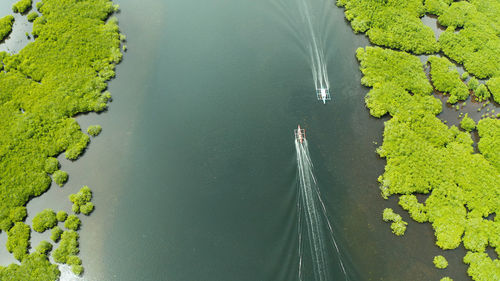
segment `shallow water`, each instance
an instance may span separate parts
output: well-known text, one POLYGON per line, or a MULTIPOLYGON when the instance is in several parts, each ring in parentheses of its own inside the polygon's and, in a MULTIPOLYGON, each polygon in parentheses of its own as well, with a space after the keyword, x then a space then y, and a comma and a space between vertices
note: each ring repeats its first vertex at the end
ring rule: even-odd
MULTIPOLYGON (((84 218, 80 233, 81 255, 85 268, 84 280, 126 280, 213 281, 298 280, 297 195, 296 183, 297 175, 293 130, 299 122, 306 130, 317 179, 350 280, 438 280, 446 274, 456 280, 467 280, 461 260, 465 251, 459 249, 443 253, 450 263, 447 270, 434 269, 432 257, 443 252, 435 246, 431 226, 413 223, 393 199, 381 200, 376 179, 383 171, 384 162, 374 152, 382 138, 383 121, 370 117, 364 105, 364 96, 368 90, 360 85, 361 74, 355 56, 356 47, 369 44, 364 36, 354 34, 344 19, 343 12, 332 3, 324 12, 328 15, 325 41, 332 101, 323 106, 316 99, 308 55, 296 34, 292 23, 272 1, 230 0, 148 0, 142 1, 120 0, 120 26, 127 37, 128 50, 109 88, 114 97, 108 112, 77 117, 83 129, 92 124, 101 124, 104 132, 92 141, 84 156, 76 162, 62 160, 62 169, 69 172, 71 178, 64 188, 54 187, 28 205, 30 216, 47 207, 71 210, 67 195, 88 184, 94 192, 95 213, 84 218), (391 207, 410 223, 403 238, 392 235, 389 226, 380 219, 384 207, 391 207)), ((332 270, 332 280, 343 280, 343 272, 332 270)), ((2 247, 0 254, 2 262, 10 257, 2 247)), ((10 6, 0 12, 7 15, 10 6)))

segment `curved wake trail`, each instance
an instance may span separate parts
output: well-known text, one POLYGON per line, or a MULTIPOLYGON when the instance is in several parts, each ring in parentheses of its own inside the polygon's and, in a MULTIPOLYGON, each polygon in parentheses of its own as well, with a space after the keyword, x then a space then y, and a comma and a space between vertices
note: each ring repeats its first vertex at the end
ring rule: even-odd
POLYGON ((280 12, 288 23, 294 35, 296 36, 309 59, 311 69, 316 92, 319 96, 318 90, 326 90, 326 97, 318 96, 318 99, 325 101, 331 99, 330 94, 330 84, 328 76, 326 56, 325 50, 327 34, 324 33, 328 30, 328 25, 326 20, 329 16, 324 12, 329 10, 329 6, 333 4, 327 0, 273 0, 280 12))
POLYGON ((329 89, 330 87, 328 76, 324 51, 321 45, 318 44, 318 40, 316 32, 313 23, 310 10, 311 10, 310 5, 307 0, 298 0, 299 9, 303 22, 307 26, 308 30, 307 37, 308 45, 308 49, 310 57, 313 77, 316 89, 323 89, 321 88, 329 89))
POLYGON ((303 143, 296 139, 295 142, 297 157, 299 184, 299 194, 297 203, 298 213, 299 259, 299 267, 298 272, 300 281, 303 281, 303 271, 306 261, 304 261, 304 239, 307 238, 307 245, 310 250, 308 254, 311 258, 311 265, 315 281, 324 281, 331 280, 330 266, 332 257, 328 257, 327 247, 328 243, 325 238, 329 237, 338 255, 339 265, 345 277, 345 280, 349 280, 340 256, 340 252, 334 237, 332 228, 327 216, 326 208, 322 200, 316 180, 313 173, 313 165, 309 155, 308 144, 304 138, 303 143), (304 227, 306 232, 304 234, 304 227))

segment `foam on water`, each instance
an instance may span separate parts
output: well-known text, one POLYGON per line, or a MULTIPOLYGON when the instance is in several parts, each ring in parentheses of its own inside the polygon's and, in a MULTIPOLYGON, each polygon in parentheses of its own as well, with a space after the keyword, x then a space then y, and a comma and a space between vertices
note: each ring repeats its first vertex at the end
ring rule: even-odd
POLYGON ((325 205, 322 199, 313 171, 313 165, 309 153, 307 140, 304 139, 302 144, 296 138, 295 143, 297 156, 298 174, 299 183, 298 186, 298 197, 297 202, 298 216, 299 266, 298 270, 299 280, 303 281, 303 269, 306 264, 310 264, 315 280, 320 281, 330 280, 330 269, 332 259, 328 255, 329 239, 336 252, 340 267, 345 276, 345 280, 349 280, 343 263, 341 257, 339 249, 334 237, 333 229, 328 218, 325 205), (305 256, 304 249, 309 248, 307 255, 312 260, 308 261, 303 260, 305 256))
POLYGON ((61 273, 59 280, 60 281, 82 281, 85 280, 81 277, 77 276, 71 271, 71 267, 67 265, 63 264, 59 264, 59 269, 61 273))

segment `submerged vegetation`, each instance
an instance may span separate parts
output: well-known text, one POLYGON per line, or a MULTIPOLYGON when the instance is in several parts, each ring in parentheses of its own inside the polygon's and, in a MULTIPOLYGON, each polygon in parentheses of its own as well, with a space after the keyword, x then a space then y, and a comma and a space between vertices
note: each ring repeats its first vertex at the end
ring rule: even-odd
MULTIPOLYGON (((466 114, 460 125, 465 132, 454 126, 448 126, 436 116, 442 111, 442 102, 432 95, 434 89, 449 96, 448 103, 453 104, 469 98, 470 92, 474 94, 474 102, 483 102, 483 108, 492 99, 500 101, 500 3, 495 0, 453 2, 449 0, 376 1, 338 0, 338 5, 345 7, 345 14, 355 32, 365 32, 372 43, 391 48, 369 47, 358 49, 356 53, 363 76, 360 83, 371 88, 365 99, 366 105, 373 116, 380 117, 389 114, 392 118, 385 122, 384 141, 376 152, 387 161, 384 174, 379 177, 382 197, 399 196, 399 205, 410 214, 412 219, 420 223, 429 222, 433 226, 437 246, 443 249, 454 249, 462 244, 468 252, 463 261, 469 265, 468 274, 475 280, 500 280, 500 260, 492 258, 485 252, 487 247, 491 247, 500 255, 500 162, 500 120, 491 117, 481 119, 477 124, 479 153, 474 152, 473 141, 469 132, 476 128, 476 122, 466 114), (447 27, 436 43, 434 35, 428 35, 424 27, 416 27, 416 18, 422 24, 419 18, 425 14, 435 14, 440 24, 447 27), (430 80, 426 76, 424 66, 414 54, 436 53, 440 50, 445 56, 429 56, 430 80), (415 26, 409 34, 415 33, 414 40, 401 35, 413 22, 415 26), (464 66, 466 73, 461 76, 450 59, 464 66), (373 35, 382 31, 387 38, 380 40, 373 35), (417 198, 416 194, 429 194, 421 203, 417 198), (486 80, 484 84, 476 78, 486 80), (400 11, 399 16, 393 11, 400 11)), ((399 215, 386 208, 383 215, 384 221, 396 221, 399 215)), ((443 267, 445 263, 441 257, 435 257, 436 267, 443 267)), ((489 110, 483 117, 494 116, 494 110, 489 110)), ((446 276, 441 280, 452 280, 446 276)))
MULTIPOLYGON (((25 204, 32 198, 40 195, 48 189, 51 183, 50 173, 57 184, 62 185, 69 179, 67 173, 59 170, 59 163, 55 157, 63 153, 67 159, 76 160, 84 151, 90 139, 72 117, 79 113, 104 111, 111 94, 105 91, 108 80, 114 77, 116 64, 121 61, 120 36, 116 18, 109 17, 118 9, 110 0, 40 0, 36 6, 39 13, 33 12, 28 15, 28 19, 33 21, 32 34, 35 40, 15 54, 0 52, 0 144, 0 230, 8 233, 7 249, 22 263, 0 268, 0 280, 57 280, 60 273, 56 265, 50 264, 48 246, 44 243, 40 250, 28 255, 30 227, 22 222, 26 216, 25 204)), ((66 262, 67 257, 78 255, 78 234, 71 230, 63 233, 59 247, 51 253, 56 262, 66 262)), ((52 212, 37 216, 33 223, 33 229, 40 232, 52 227, 52 240, 57 241, 61 235, 57 220, 62 221, 62 215, 56 215, 52 212)), ((0 34, 3 38, 11 31, 13 16, 8 16, 0 20, 0 34)), ((32 6, 32 0, 21 0, 13 5, 13 11, 26 14, 32 6)), ((74 272, 80 274, 84 269, 74 257, 70 261, 74 272)), ((64 218, 69 228, 78 229, 80 219, 71 217, 70 222, 64 218)), ((80 210, 87 214, 92 211, 93 205, 83 205, 80 210)))

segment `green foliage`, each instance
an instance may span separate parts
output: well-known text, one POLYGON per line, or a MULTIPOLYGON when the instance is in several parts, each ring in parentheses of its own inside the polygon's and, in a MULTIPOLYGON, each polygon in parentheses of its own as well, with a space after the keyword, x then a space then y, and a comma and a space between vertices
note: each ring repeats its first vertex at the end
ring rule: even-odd
POLYGON ((58 170, 53 173, 53 179, 55 183, 62 187, 67 180, 68 179, 68 175, 67 172, 59 170, 58 170))
POLYGON ((58 248, 53 252, 52 256, 57 263, 66 263, 69 257, 79 254, 79 245, 78 241, 79 237, 78 233, 72 230, 68 231, 64 231, 58 248))
MULTIPOLYGON (((383 198, 400 193, 400 204, 415 221, 429 221, 432 225, 436 238, 436 245, 444 249, 453 249, 459 246, 463 241, 466 248, 475 251, 484 251, 485 247, 491 246, 500 254, 500 219, 490 221, 484 218, 500 211, 498 197, 500 193, 500 160, 497 155, 500 149, 498 124, 500 120, 484 119, 478 123, 478 131, 482 131, 479 143, 481 154, 474 153, 470 134, 460 131, 456 126, 448 127, 436 116, 439 107, 430 106, 434 97, 427 95, 432 91, 418 58, 408 54, 377 48, 368 47, 364 49, 358 49, 357 54, 364 76, 361 81, 363 85, 372 87, 365 100, 371 114, 378 117, 388 113, 393 117, 385 125, 383 144, 377 149, 377 153, 387 160, 384 174, 379 179, 383 198), (415 193, 431 194, 423 203, 419 203, 414 196, 415 193), (429 97, 429 99, 415 98, 415 96, 429 97)), ((430 58, 432 71, 443 65, 439 73, 443 88, 449 83, 458 85, 453 89, 464 83, 446 59, 430 58)), ((474 280, 496 280, 485 278, 493 276, 496 269, 492 266, 495 262, 486 255, 483 259, 471 261, 469 271, 474 280)), ((391 227, 394 233, 403 233, 406 226, 393 212, 384 211, 384 220, 393 221, 391 227)), ((471 77, 469 84, 478 88, 477 78, 471 77)), ((433 80, 438 80, 434 72, 433 80)))
POLYGON ((440 269, 444 269, 448 266, 448 262, 447 262, 446 258, 441 255, 439 255, 434 257, 433 262, 436 268, 440 269))
POLYGON ((468 88, 473 91, 476 90, 479 85, 479 81, 474 77, 473 77, 469 80, 468 84, 468 88))
POLYGON ((52 229, 51 234, 51 240, 55 242, 58 242, 61 237, 61 235, 63 232, 63 230, 58 226, 56 226, 52 229))
POLYGON ((400 220, 398 221, 394 221, 391 225, 391 229, 392 231, 395 235, 400 236, 404 235, 405 231, 406 231, 406 227, 407 223, 404 221, 400 220))
POLYGON ((56 224, 57 226, 57 221, 55 212, 51 209, 45 209, 36 215, 33 219, 32 225, 34 230, 41 233, 48 229, 53 228, 56 224))
POLYGON ((463 74, 462 72, 461 78, 462 80, 466 80, 469 76, 469 73, 468 72, 464 72, 463 74))
POLYGON ((405 234, 406 228, 407 223, 403 221, 401 216, 398 214, 394 213, 394 211, 390 208, 385 208, 383 212, 383 220, 387 222, 391 221, 393 222, 391 225, 391 229, 394 234, 400 236, 405 234))
POLYGON ((468 275, 472 277, 475 281, 481 281, 500 280, 500 260, 496 259, 494 260, 490 259, 486 253, 475 253, 469 251, 463 259, 465 264, 471 264, 467 271, 468 275))
POLYGON ((365 32, 372 43, 396 49, 413 52, 418 54, 427 53, 433 53, 439 51, 439 46, 435 39, 433 30, 429 27, 423 24, 419 17, 424 14, 425 10, 421 0, 396 1, 360 0, 338 0, 337 5, 345 7, 345 15, 347 20, 351 22, 351 25, 355 32, 365 32))
POLYGON ((473 119, 469 117, 467 112, 460 123, 460 127, 465 130, 469 132, 475 129, 476 128, 476 124, 473 119))
POLYGON ((76 231, 78 230, 81 224, 81 222, 79 218, 75 215, 69 215, 66 220, 64 224, 64 226, 68 229, 76 231))
POLYGON ((25 207, 23 206, 19 207, 18 207, 11 209, 9 216, 9 217, 12 222, 19 222, 24 221, 27 215, 27 211, 25 207))
POLYGON ((394 211, 390 208, 385 208, 383 211, 383 220, 386 222, 394 221, 399 217, 401 217, 398 214, 394 213, 394 211))
POLYGON ((14 18, 12 15, 8 15, 0 19, 0 42, 4 40, 10 33, 12 31, 12 27, 14 22, 14 18))
POLYGON ((27 18, 29 22, 33 22, 38 16, 39 18, 39 14, 35 11, 30 12, 27 16, 27 18))
POLYGON ((69 266, 74 265, 80 265, 82 264, 81 259, 77 256, 69 256, 67 259, 66 264, 71 265, 69 266))
POLYGON ((87 205, 87 203, 89 203, 92 198, 92 193, 89 187, 87 186, 83 186, 78 193, 69 195, 69 199, 73 204, 72 209, 74 213, 80 213, 82 206, 88 214, 93 210, 93 205, 87 205))
POLYGON ((424 3, 425 8, 428 13, 436 15, 440 15, 445 11, 446 11, 450 4, 454 0, 425 0, 425 5, 424 3))
POLYGON ((399 199, 399 204, 404 210, 408 211, 412 219, 413 219, 418 222, 422 223, 428 221, 428 217, 423 204, 419 203, 415 195, 401 195, 399 199))
POLYGON ((14 255, 17 260, 22 261, 27 254, 28 249, 29 245, 30 233, 30 227, 22 222, 16 222, 12 228, 8 232, 8 237, 6 246, 8 251, 14 255))
POLYGON ((0 53, 0 57, 4 70, 0 74, 0 151, 0 227, 5 231, 11 227, 10 210, 26 204, 29 199, 40 195, 49 188, 51 180, 45 168, 47 158, 56 156, 64 152, 68 159, 74 160, 83 152, 89 140, 89 136, 83 132, 78 124, 72 117, 80 113, 105 110, 110 95, 103 91, 107 88, 107 81, 115 75, 114 68, 121 59, 119 31, 116 19, 109 18, 115 9, 111 1, 107 0, 44 0, 42 6, 38 6, 41 16, 34 20, 32 34, 38 38, 15 54, 0 53))
POLYGON ((438 40, 444 54, 451 58, 457 62, 464 65, 468 72, 482 79, 497 75, 500 71, 500 36, 500 23, 498 15, 500 12, 500 4, 494 0, 487 0, 483 1, 463 1, 455 2, 440 15, 438 19, 440 24, 448 27, 444 33, 443 32, 438 40), (463 27, 463 29, 456 31, 456 27, 463 27))
POLYGON ((64 222, 66 220, 67 216, 68 216, 66 212, 61 210, 62 211, 57 212, 56 217, 59 222, 64 222))
POLYGON ((414 94, 423 95, 432 93, 432 87, 424 74, 422 64, 418 58, 407 53, 384 49, 377 47, 366 47, 366 49, 358 48, 356 52, 357 57, 360 62, 360 68, 364 76, 361 80, 361 83, 366 86, 372 87, 377 83, 383 84, 390 82, 414 94))
MULTIPOLYGON (((13 264, 7 267, 0 267, 0 280, 57 280, 60 275, 56 265, 51 265, 46 256, 36 252, 26 257, 30 228, 21 222, 25 216, 24 205, 32 198, 40 195, 48 189, 51 183, 50 173, 54 173, 53 178, 60 185, 68 175, 58 171, 59 165, 55 157, 64 152, 66 157, 71 160, 77 159, 84 151, 89 141, 88 135, 84 134, 78 124, 72 117, 78 114, 92 111, 99 112, 106 109, 110 94, 105 92, 107 81, 115 75, 114 68, 121 59, 119 30, 116 19, 109 16, 117 9, 110 0, 42 0, 35 5, 41 16, 32 11, 27 18, 34 21, 32 35, 37 38, 15 54, 0 53, 0 110, 0 229, 10 232, 7 246, 17 259, 23 259, 21 265, 13 264)), ((77 253, 78 235, 73 232, 65 232, 59 247, 53 254, 59 260, 77 253)), ((11 31, 13 16, 0 19, 0 33, 2 40, 11 31)), ((24 13, 30 9, 32 0, 21 0, 14 5, 13 11, 24 13)), ((60 229, 55 227, 51 237, 57 241, 60 229)), ((82 272, 81 265, 75 265, 74 271, 82 272)))
POLYGON ((494 77, 488 80, 486 83, 487 86, 492 95, 495 102, 500 103, 500 76, 496 77, 494 77))
POLYGON ((444 277, 439 280, 441 281, 452 281, 454 280, 449 277, 444 277))
POLYGON ((47 173, 51 174, 58 170, 59 168, 59 162, 56 158, 50 157, 48 158, 47 158, 45 162, 45 166, 44 168, 47 173))
POLYGON ((82 274, 84 270, 83 266, 79 265, 72 265, 71 268, 72 272, 76 275, 78 276, 82 274))
POLYGON ((83 267, 80 265, 82 264, 81 259, 77 256, 69 256, 66 262, 66 264, 70 265, 73 273, 78 276, 79 274, 80 276, 83 272, 83 267))
MULTIPOLYGON (((478 148, 482 155, 495 166, 499 172, 500 170, 500 120, 498 119, 486 118, 479 121, 477 125, 478 132, 480 139, 478 143, 478 148)), ((500 212, 497 211, 498 215, 500 212)))
POLYGON ((52 249, 52 244, 47 241, 44 240, 39 243, 40 244, 36 247, 36 251, 41 254, 47 255, 52 249))
POLYGON ((12 7, 13 12, 16 13, 23 13, 32 7, 32 0, 19 0, 19 1, 15 3, 12 7))
POLYGON ((490 92, 488 90, 484 84, 480 84, 476 89, 475 91, 475 95, 479 101, 484 101, 490 98, 491 96, 490 92))
POLYGON ((400 113, 407 112, 407 113, 415 111, 430 112, 434 114, 438 114, 442 111, 442 107, 441 103, 430 95, 412 95, 407 91, 395 84, 391 83, 375 83, 373 89, 369 92, 365 98, 366 105, 370 110, 371 114, 376 117, 380 117, 388 113, 392 116, 400 113))
POLYGON ((434 87, 439 91, 450 94, 450 98, 448 99, 448 103, 453 104, 460 100, 465 100, 469 97, 469 92, 467 87, 462 81, 458 72, 453 64, 448 59, 432 56, 428 59, 431 65, 431 69, 430 73, 434 87))
POLYGON ((16 264, 12 264, 7 267, 0 267, 0 280, 13 281, 25 281, 29 280, 38 281, 51 281, 58 280, 60 273, 57 265, 51 264, 46 255, 42 254, 38 252, 34 252, 23 259, 20 265, 16 264))
POLYGON ((88 134, 94 137, 98 135, 99 135, 102 130, 102 127, 99 125, 92 125, 87 128, 87 130, 88 134))
POLYGON ((90 215, 90 213, 94 210, 94 206, 92 202, 87 202, 86 204, 81 206, 80 209, 81 213, 83 213, 85 215, 90 215))

